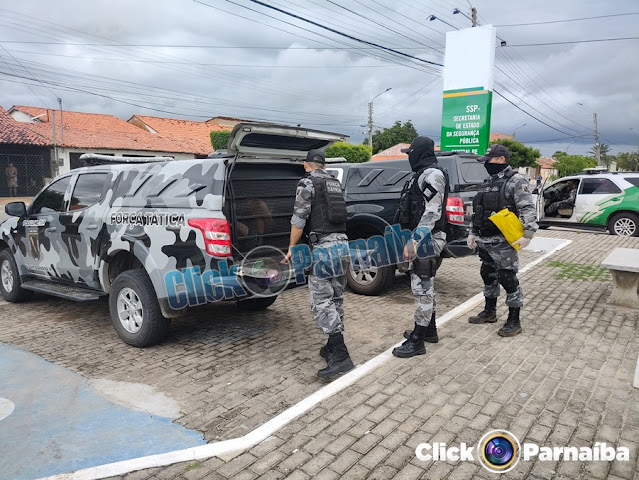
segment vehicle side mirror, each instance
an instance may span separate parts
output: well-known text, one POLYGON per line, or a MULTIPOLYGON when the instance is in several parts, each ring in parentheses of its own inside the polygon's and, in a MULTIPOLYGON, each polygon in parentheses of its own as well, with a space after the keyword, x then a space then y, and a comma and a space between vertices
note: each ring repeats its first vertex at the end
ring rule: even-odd
POLYGON ((532 194, 537 195, 539 194, 539 190, 540 189, 536 188, 532 191, 532 194))
POLYGON ((21 217, 26 213, 26 207, 24 202, 9 202, 5 207, 5 213, 10 216, 21 217))

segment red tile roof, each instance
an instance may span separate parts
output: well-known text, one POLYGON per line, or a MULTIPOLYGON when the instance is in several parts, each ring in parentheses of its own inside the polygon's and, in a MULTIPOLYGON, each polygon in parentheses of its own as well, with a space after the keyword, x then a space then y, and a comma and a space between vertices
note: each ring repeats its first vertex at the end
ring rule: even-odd
POLYGON ((51 143, 44 137, 34 132, 21 123, 14 120, 5 110, 0 107, 0 144, 15 144, 28 145, 45 146, 51 143))
POLYGON ((134 115, 127 121, 139 128, 148 127, 162 136, 182 141, 197 142, 208 154, 212 151, 210 136, 210 131, 231 131, 231 127, 222 126, 201 122, 179 119, 168 118, 138 115, 134 115))
MULTIPOLYGON (((69 148, 129 150, 165 152, 170 153, 187 153, 205 155, 212 152, 210 141, 204 142, 199 138, 175 137, 151 133, 121 119, 111 115, 67 111, 63 111, 63 127, 64 142, 61 146, 69 148)), ((36 107, 22 106, 14 106, 9 111, 18 110, 34 117, 43 114, 35 123, 14 122, 23 128, 44 137, 48 140, 48 145, 52 145, 52 114, 51 110, 36 107)), ((61 144, 60 130, 57 128, 57 143, 61 144)), ((56 120, 59 126, 59 112, 56 112, 56 120)))
POLYGON ((553 169, 556 162, 556 160, 552 158, 546 157, 542 157, 537 160, 538 165, 542 168, 547 169, 553 169))

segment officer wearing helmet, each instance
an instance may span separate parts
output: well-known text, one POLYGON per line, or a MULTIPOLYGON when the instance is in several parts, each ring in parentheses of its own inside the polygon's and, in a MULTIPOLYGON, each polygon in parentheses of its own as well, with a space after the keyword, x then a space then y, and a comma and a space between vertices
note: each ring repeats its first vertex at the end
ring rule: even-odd
MULTIPOLYGON (((339 182, 325 170, 325 156, 321 150, 312 150, 308 152, 304 166, 306 174, 298 183, 293 215, 291 219, 291 232, 288 253, 283 262, 288 263, 292 257, 290 248, 298 243, 303 234, 307 234, 311 248, 323 247, 327 249, 347 244, 346 225, 347 214, 343 191, 339 182)), ((329 378, 355 368, 343 338, 344 318, 343 295, 346 284, 345 271, 327 273, 315 268, 308 277, 312 314, 318 327, 323 334, 328 335, 328 342, 320 351, 320 355, 327 361, 327 366, 316 373, 321 378, 329 378)), ((347 252, 348 246, 343 246, 347 252)))
POLYGON ((501 336, 513 336, 521 333, 520 312, 524 299, 517 275, 519 261, 517 250, 509 243, 501 232, 489 218, 493 214, 505 208, 516 214, 522 223, 524 232, 522 237, 513 243, 521 248, 527 247, 537 229, 537 211, 529 187, 529 183, 526 177, 515 172, 509 165, 510 153, 504 145, 495 144, 490 147, 484 156, 477 160, 483 162, 490 177, 484 183, 480 192, 473 199, 473 221, 467 243, 470 249, 477 248, 481 261, 480 273, 484 283, 485 308, 481 313, 468 319, 471 324, 493 323, 497 322, 496 305, 501 285, 506 292, 506 305, 510 308, 506 324, 497 332, 501 336))

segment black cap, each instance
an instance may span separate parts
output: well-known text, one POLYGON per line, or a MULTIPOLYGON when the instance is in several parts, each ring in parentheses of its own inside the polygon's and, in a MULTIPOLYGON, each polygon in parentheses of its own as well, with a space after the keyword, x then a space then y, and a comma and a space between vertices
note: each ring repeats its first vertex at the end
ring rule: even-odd
POLYGON ((476 160, 484 162, 492 158, 504 156, 506 159, 510 159, 510 153, 506 147, 499 144, 495 144, 490 146, 486 152, 485 156, 481 157, 476 160))
POLYGON ((431 144, 432 140, 427 137, 423 136, 418 136, 412 141, 411 145, 407 148, 401 149, 401 152, 406 153, 410 153, 411 151, 419 149, 431 144))
POLYGON ((305 161, 310 163, 325 164, 325 158, 324 154, 321 150, 313 149, 313 150, 308 151, 307 156, 305 161))

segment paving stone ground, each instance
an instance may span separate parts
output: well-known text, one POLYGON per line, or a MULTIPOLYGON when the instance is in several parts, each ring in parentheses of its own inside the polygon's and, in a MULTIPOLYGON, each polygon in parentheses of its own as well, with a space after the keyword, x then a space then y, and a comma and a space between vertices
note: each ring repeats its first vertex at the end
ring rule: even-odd
MULTIPOLYGON (((465 318, 457 318, 440 329, 441 343, 428 346, 428 354, 408 360, 392 359, 344 391, 323 402, 257 446, 233 458, 216 458, 131 473, 125 479, 160 478, 250 478, 495 478, 476 463, 422 462, 415 457, 415 447, 423 442, 474 443, 487 431, 497 428, 510 430, 522 442, 534 442, 549 446, 592 446, 597 440, 630 448, 629 462, 522 462, 502 478, 636 478, 639 437, 639 391, 631 386, 639 349, 638 313, 605 304, 610 291, 609 275, 593 279, 585 266, 596 267, 615 246, 639 248, 639 239, 549 230, 541 235, 574 240, 571 245, 522 276, 527 305, 522 316, 524 333, 508 340, 496 335, 499 324, 470 325, 465 318), (568 278, 556 278, 563 270, 568 278)), ((211 441, 241 436, 323 386, 314 373, 322 364, 317 352, 324 340, 312 325, 305 288, 287 292, 268 311, 250 315, 237 311, 233 305, 215 305, 174 322, 170 339, 161 346, 143 350, 130 348, 117 339, 110 324, 106 304, 79 305, 45 298, 25 306, 3 304, 0 338, 89 377, 147 383, 179 401, 185 414, 177 421, 204 434, 211 441)), ((405 327, 409 327, 414 306, 406 276, 398 276, 394 288, 382 297, 346 296, 347 341, 356 363, 360 364, 394 344, 405 327)), ((439 315, 464 301, 481 290, 477 258, 446 260, 437 276, 439 315)), ((539 256, 529 252, 521 255, 523 265, 539 256)), ((498 315, 504 320, 508 312, 501 301, 498 315)))

